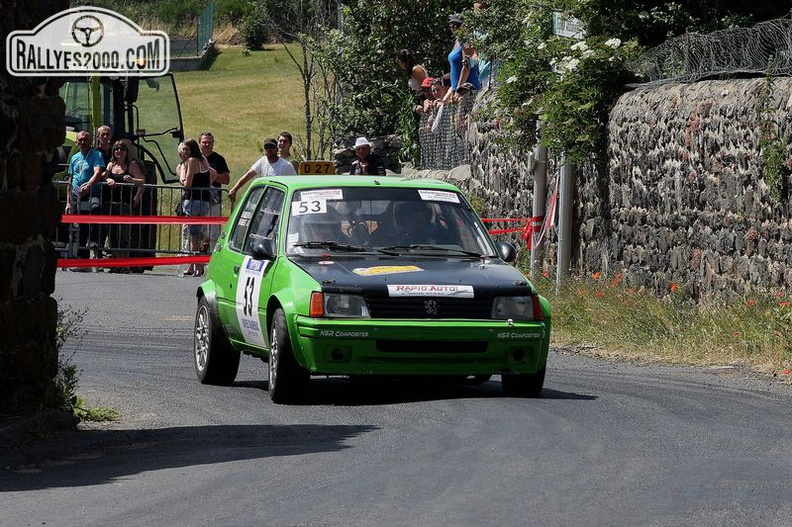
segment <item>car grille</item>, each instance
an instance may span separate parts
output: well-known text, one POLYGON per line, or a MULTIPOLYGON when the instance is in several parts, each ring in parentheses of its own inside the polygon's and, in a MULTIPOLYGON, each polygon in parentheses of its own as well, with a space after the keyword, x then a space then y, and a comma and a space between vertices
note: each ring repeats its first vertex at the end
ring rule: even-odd
POLYGON ((410 319, 491 319, 492 299, 428 298, 412 298, 366 298, 371 317, 389 319, 401 318, 410 319))
POLYGON ((412 340, 376 340, 376 347, 378 352, 393 353, 431 353, 435 354, 442 353, 456 354, 461 353, 482 353, 487 350, 488 342, 484 341, 462 341, 412 340))

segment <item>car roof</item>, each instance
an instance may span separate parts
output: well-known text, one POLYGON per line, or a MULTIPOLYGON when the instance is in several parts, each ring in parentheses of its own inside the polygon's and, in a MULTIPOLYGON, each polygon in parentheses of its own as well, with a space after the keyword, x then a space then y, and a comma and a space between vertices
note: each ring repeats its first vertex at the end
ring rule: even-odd
POLYGON ((459 188, 450 183, 439 180, 426 178, 409 178, 397 176, 343 175, 290 175, 286 176, 260 177, 254 180, 255 186, 271 183, 276 183, 292 190, 298 190, 306 188, 329 187, 357 187, 413 189, 431 189, 460 192, 459 188))

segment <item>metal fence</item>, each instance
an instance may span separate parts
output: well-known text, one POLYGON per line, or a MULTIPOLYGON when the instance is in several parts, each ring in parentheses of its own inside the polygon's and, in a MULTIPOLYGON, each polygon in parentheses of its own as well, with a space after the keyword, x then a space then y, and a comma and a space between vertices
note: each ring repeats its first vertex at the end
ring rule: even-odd
POLYGON ((67 210, 68 182, 56 182, 61 209, 66 214, 57 231, 53 244, 61 259, 67 262, 59 266, 87 267, 87 263, 79 260, 91 260, 91 267, 130 267, 151 270, 160 258, 166 264, 173 262, 162 256, 182 256, 209 255, 220 233, 221 225, 232 208, 225 189, 192 189, 197 190, 210 190, 216 196, 209 217, 183 216, 181 209, 183 188, 179 186, 146 184, 141 186, 130 184, 116 184, 113 188, 102 182, 96 191, 72 202, 71 209, 67 210), (191 248, 188 230, 190 224, 201 224, 201 242, 199 249, 191 248), (136 258, 145 260, 145 265, 135 265, 136 258))
POLYGON ((759 23, 752 27, 726 29, 707 34, 690 33, 675 37, 648 51, 628 67, 648 84, 673 81, 682 82, 693 82, 713 75, 744 73, 759 75, 766 73, 773 75, 789 75, 792 71, 792 18, 782 18, 759 23))
POLYGON ((180 36, 171 36, 171 59, 177 59, 195 57, 201 56, 203 52, 210 43, 213 37, 214 27, 214 17, 215 5, 214 1, 210 1, 207 6, 198 17, 196 24, 193 28, 185 28, 186 32, 180 36))
POLYGON ((449 170, 457 166, 470 162, 469 143, 466 139, 469 115, 477 92, 469 92, 456 104, 434 105, 429 112, 421 114, 418 133, 420 144, 420 168, 430 169, 449 170))

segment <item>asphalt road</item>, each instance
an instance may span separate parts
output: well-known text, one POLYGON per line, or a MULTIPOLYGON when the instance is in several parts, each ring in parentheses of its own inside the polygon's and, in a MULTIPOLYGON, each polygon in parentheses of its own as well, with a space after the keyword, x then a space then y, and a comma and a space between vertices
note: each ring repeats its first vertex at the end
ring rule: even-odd
POLYGON ((79 393, 90 405, 116 407, 123 415, 119 423, 81 425, 79 429, 0 453, 0 526, 211 525, 535 525, 539 526, 682 525, 790 525, 792 521, 792 451, 789 420, 792 388, 727 370, 618 364, 551 352, 545 389, 539 400, 503 397, 498 377, 480 387, 441 387, 392 383, 365 390, 340 379, 314 379, 308 403, 298 406, 272 405, 266 391, 266 365, 244 355, 237 381, 232 387, 205 387, 196 381, 191 358, 195 277, 177 278, 174 269, 142 275, 119 275, 58 272, 56 296, 73 312, 87 309, 80 324, 82 340, 72 339, 65 350, 81 371, 79 393))

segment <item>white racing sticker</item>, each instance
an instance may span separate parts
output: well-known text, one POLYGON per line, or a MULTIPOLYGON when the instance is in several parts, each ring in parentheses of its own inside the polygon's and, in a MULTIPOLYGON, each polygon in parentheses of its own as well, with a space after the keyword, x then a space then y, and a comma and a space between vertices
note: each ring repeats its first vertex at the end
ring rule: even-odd
POLYGON ((327 203, 326 199, 320 198, 310 200, 305 200, 292 202, 291 216, 299 216, 307 214, 312 214, 327 213, 327 203))
POLYGON ((237 317, 245 342, 260 346, 265 346, 264 330, 260 323, 258 314, 259 308, 259 296, 261 284, 266 269, 270 262, 269 260, 255 260, 246 255, 237 281, 236 300, 236 309, 237 317))
POLYGON ((318 199, 329 200, 343 200, 343 193, 342 189, 323 189, 319 190, 302 191, 300 194, 301 201, 310 201, 318 199))
POLYGON ((462 285, 438 285, 421 284, 417 285, 388 285, 389 297, 443 297, 470 298, 474 298, 474 290, 472 286, 462 285))
POLYGON ((460 203, 459 196, 454 192, 419 189, 418 192, 422 200, 427 201, 441 202, 460 203))

